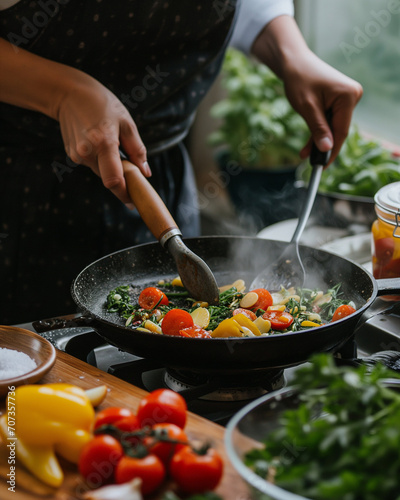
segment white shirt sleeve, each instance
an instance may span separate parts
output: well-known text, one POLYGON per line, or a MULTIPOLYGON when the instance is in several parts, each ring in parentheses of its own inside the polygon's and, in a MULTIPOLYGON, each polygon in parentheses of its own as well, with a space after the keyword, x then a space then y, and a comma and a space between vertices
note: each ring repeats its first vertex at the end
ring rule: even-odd
POLYGON ((292 0, 242 0, 239 9, 238 17, 230 43, 230 45, 248 54, 254 41, 262 29, 271 21, 275 18, 281 15, 287 15, 294 16, 294 6, 292 0))

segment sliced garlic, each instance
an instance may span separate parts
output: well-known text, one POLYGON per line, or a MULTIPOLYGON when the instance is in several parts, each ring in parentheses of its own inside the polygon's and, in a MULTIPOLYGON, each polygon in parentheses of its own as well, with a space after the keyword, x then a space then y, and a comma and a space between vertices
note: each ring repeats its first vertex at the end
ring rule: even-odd
POLYGON ((256 335, 249 329, 247 327, 241 326, 241 328, 242 336, 247 337, 255 337, 256 335))
POLYGON ((285 310, 286 306, 284 305, 273 305, 268 307, 267 311, 278 311, 283 312, 285 310))
POLYGON ((102 386, 95 387, 87 390, 85 390, 85 392, 87 396, 93 407, 95 407, 102 403, 105 398, 108 389, 106 385, 102 385, 102 386))
POLYGON ((294 295, 290 295, 284 298, 280 303, 281 304, 286 304, 292 299, 298 302, 300 302, 300 296, 295 294, 294 295))
POLYGON ((219 288, 219 292, 222 293, 229 289, 235 286, 238 292, 243 292, 245 288, 245 283, 243 279, 239 279, 237 280, 231 284, 220 287, 219 288))
POLYGON ((160 326, 149 320, 146 320, 144 323, 144 328, 154 333, 161 334, 162 334, 162 331, 160 326))
POLYGON ((236 287, 237 291, 239 292, 243 292, 245 288, 245 283, 243 279, 238 279, 230 286, 235 287, 236 287))
POLYGON ((261 334, 267 333, 270 331, 271 327, 271 323, 269 320, 263 319, 261 316, 252 322, 257 326, 257 328, 260 330, 261 334))
POLYGON ((255 292, 249 292, 241 299, 239 305, 243 308, 249 308, 255 305, 259 298, 258 294, 255 292))
POLYGON ((141 486, 142 480, 137 477, 130 481, 126 483, 109 485, 101 487, 95 490, 85 492, 83 495, 84 500, 143 500, 143 497, 141 493, 141 486))
POLYGON ((199 327, 204 329, 208 326, 210 319, 210 314, 208 310, 207 309, 203 307, 199 307, 190 313, 192 317, 194 324, 199 327))

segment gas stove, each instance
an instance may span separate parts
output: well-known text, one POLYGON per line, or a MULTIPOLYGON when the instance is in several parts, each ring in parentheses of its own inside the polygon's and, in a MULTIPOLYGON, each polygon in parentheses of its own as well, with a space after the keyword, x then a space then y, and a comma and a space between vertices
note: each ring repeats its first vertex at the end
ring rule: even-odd
MULTIPOLYGON (((78 318, 69 316, 65 318, 72 327, 60 327, 64 319, 38 321, 18 326, 37 332, 51 342, 55 347, 96 367, 147 391, 151 391, 158 388, 169 388, 182 394, 187 401, 189 410, 215 422, 225 425, 234 413, 251 401, 271 391, 279 389, 289 384, 298 366, 288 368, 258 372, 251 371, 247 374, 220 376, 202 374, 179 370, 162 364, 151 359, 145 359, 123 351, 107 343, 90 326, 81 326, 78 318)), ((375 363, 374 353, 388 351, 400 352, 400 295, 396 301, 379 298, 368 308, 357 324, 353 337, 335 355, 342 363, 355 364, 360 362, 375 363)), ((331 228, 325 228, 325 232, 318 227, 311 225, 305 233, 307 237, 305 244, 322 248, 357 262, 371 272, 370 243, 370 234, 365 232, 360 234, 355 230, 338 233, 331 228)), ((271 237, 271 231, 275 231, 272 238, 288 240, 298 220, 288 220, 260 232, 259 237, 271 237)), ((396 356, 392 367, 396 369, 400 356, 396 356)))
MULTIPOLYGON (((246 376, 212 376, 175 369, 149 359, 142 358, 119 349, 107 343, 92 328, 79 326, 43 331, 50 321, 36 321, 31 324, 17 325, 23 328, 29 329, 38 333, 48 340, 57 348, 98 368, 145 390, 150 391, 160 388, 169 388, 182 394, 187 401, 189 410, 224 426, 236 412, 251 401, 271 391, 279 389, 289 384, 298 366, 255 373, 251 371, 246 376)), ((353 364, 371 360, 370 356, 379 351, 396 351, 400 353, 400 301, 378 298, 361 318, 354 333, 354 338, 342 347, 335 355, 342 362, 353 364)), ((71 322, 71 317, 65 318, 71 322)))

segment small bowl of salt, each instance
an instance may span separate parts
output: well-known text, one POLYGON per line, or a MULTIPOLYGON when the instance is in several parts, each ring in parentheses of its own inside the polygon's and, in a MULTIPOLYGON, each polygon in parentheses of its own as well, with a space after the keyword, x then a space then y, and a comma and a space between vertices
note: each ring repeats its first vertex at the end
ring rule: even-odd
POLYGON ((0 398, 8 393, 10 387, 16 387, 20 385, 34 383, 40 380, 54 365, 56 358, 56 351, 52 344, 42 337, 34 332, 16 327, 6 326, 0 326, 0 398))

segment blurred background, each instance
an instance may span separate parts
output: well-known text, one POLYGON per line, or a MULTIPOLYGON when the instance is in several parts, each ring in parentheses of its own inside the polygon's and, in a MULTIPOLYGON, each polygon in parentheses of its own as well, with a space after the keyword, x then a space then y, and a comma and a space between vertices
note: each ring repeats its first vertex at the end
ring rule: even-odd
MULTIPOLYGON (((360 172, 366 170, 369 184, 378 189, 379 185, 400 180, 400 169, 397 159, 400 149, 398 117, 400 110, 400 3, 392 0, 335 0, 299 0, 294 2, 297 21, 311 49, 325 61, 362 84, 364 89, 364 95, 356 110, 349 150, 344 152, 342 163, 359 172, 358 178, 335 184, 328 189, 339 190, 339 183, 344 189, 342 195, 360 206, 348 208, 345 217, 367 230, 374 217, 373 204, 373 194, 370 188, 363 192, 354 188, 366 182, 360 172), (388 167, 376 173, 368 168, 367 162, 388 167), (388 163, 387 150, 391 155, 388 163)), ((230 61, 199 109, 188 143, 197 177, 199 199, 202 215, 202 234, 256 234, 265 227, 280 221, 295 218, 302 198, 302 189, 296 188, 296 180, 299 176, 299 165, 277 165, 273 168, 256 165, 257 177, 252 182, 250 172, 254 166, 240 165, 241 174, 245 174, 246 180, 238 175, 237 169, 227 173, 221 167, 220 157, 225 149, 220 145, 216 147, 211 145, 209 137, 224 126, 223 112, 233 129, 235 124, 226 110, 220 109, 218 113, 213 113, 215 106, 223 100, 230 97, 225 78, 232 79, 232 61, 230 61), (240 192, 235 194, 233 184, 238 182, 240 192)), ((336 208, 330 200, 322 216, 327 224, 335 227, 348 223, 337 217, 336 208)), ((263 135, 265 149, 272 148, 277 138, 272 135, 263 135)), ((321 197, 316 203, 313 213, 321 212, 321 197)), ((282 113, 282 109, 265 111, 273 115, 282 113)), ((252 142, 251 138, 244 135, 242 141, 252 142)), ((256 149, 261 149, 259 136, 256 149)), ((289 140, 295 140, 292 132, 289 140)))

